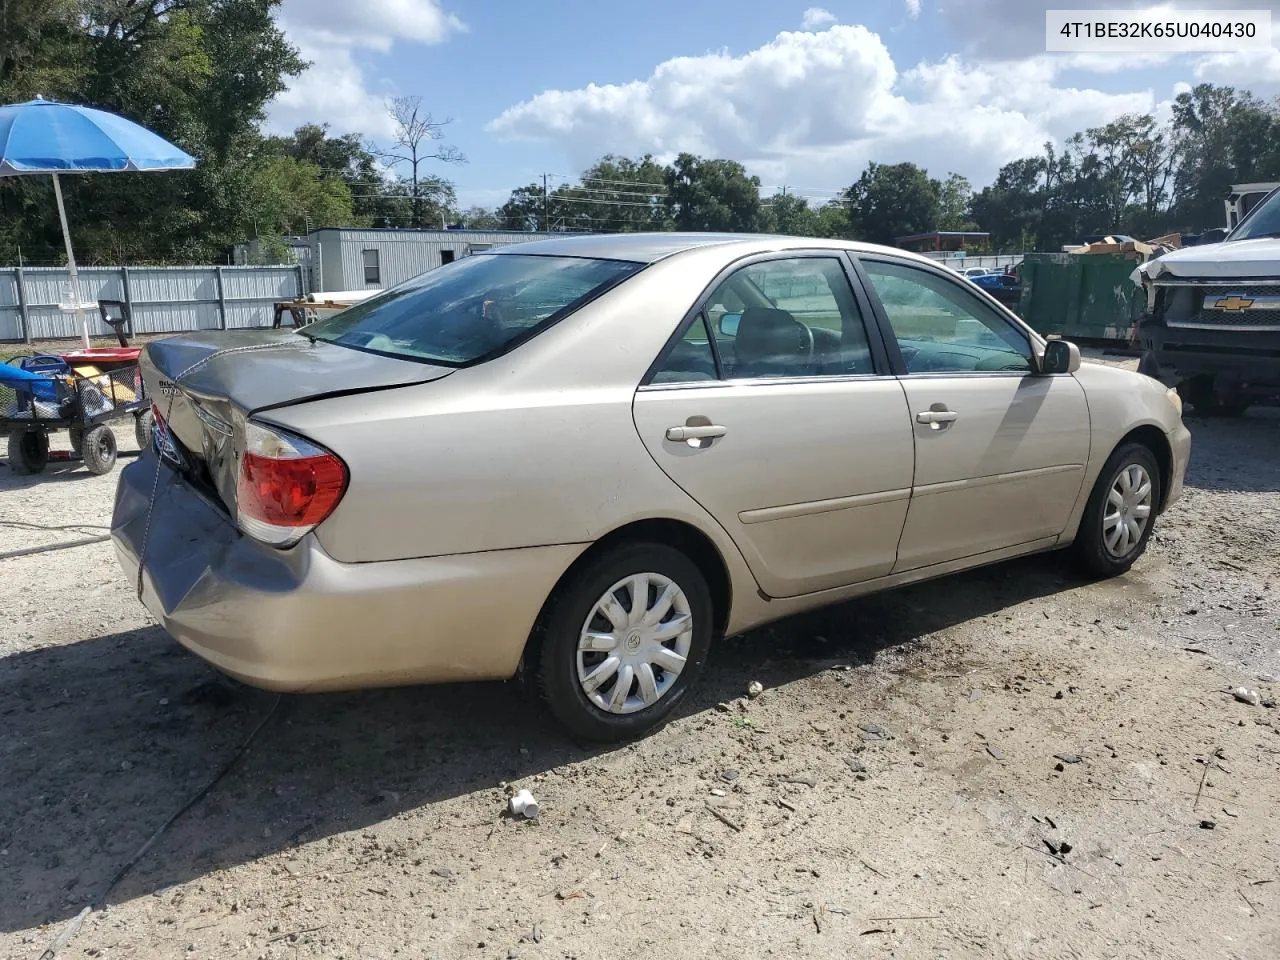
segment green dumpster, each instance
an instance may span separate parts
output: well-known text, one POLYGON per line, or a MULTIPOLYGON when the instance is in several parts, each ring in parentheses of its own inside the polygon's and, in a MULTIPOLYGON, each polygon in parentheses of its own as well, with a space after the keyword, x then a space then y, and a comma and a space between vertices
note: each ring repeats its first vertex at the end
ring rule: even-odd
POLYGON ((1138 263, 1125 257, 1107 254, 1032 254, 1025 257, 1021 270, 1021 295, 1018 312, 1031 327, 1042 335, 1058 334, 1066 339, 1090 343, 1128 343, 1135 323, 1145 308, 1145 292, 1129 278, 1138 263))

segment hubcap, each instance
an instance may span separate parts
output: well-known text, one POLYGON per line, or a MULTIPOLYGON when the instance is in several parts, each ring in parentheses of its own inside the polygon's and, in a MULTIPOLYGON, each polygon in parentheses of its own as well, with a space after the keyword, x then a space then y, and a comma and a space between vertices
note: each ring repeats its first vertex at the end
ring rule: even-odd
POLYGON ((596 602, 581 631, 577 655, 577 675, 583 691, 598 708, 612 714, 629 714, 653 705, 670 691, 685 666, 692 640, 693 623, 687 596, 674 581, 658 573, 638 573, 616 583, 596 602))
POLYGON ((1150 518, 1153 488, 1150 476, 1144 467, 1138 464, 1130 464, 1119 471, 1108 494, 1107 502, 1102 521, 1104 545, 1112 556, 1122 558, 1132 551, 1141 539, 1150 518))

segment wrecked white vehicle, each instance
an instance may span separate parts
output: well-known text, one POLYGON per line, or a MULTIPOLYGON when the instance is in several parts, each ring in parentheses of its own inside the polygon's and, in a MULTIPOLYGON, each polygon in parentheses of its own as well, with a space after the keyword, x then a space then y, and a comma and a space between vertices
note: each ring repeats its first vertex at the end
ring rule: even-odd
POLYGON ((1147 290, 1147 310, 1139 324, 1138 335, 1143 351, 1139 371, 1176 387, 1183 400, 1204 415, 1240 415, 1253 404, 1280 404, 1280 191, 1274 189, 1235 226, 1222 242, 1179 249, 1140 266, 1131 277, 1147 290))

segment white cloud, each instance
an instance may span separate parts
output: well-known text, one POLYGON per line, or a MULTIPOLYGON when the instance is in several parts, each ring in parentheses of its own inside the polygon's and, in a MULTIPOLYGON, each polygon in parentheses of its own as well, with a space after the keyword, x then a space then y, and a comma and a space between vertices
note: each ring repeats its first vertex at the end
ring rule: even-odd
POLYGON ((921 12, 922 4, 922 0, 905 0, 905 3, 908 16, 913 19, 918 18, 921 12))
POLYGON ((802 25, 805 30, 813 30, 836 22, 837 18, 832 12, 820 7, 810 7, 805 10, 802 17, 802 25))
POLYGON ((396 43, 437 44, 466 29, 461 20, 443 8, 438 0, 379 0, 375 3, 358 4, 345 0, 284 0, 276 19, 288 38, 312 65, 290 82, 289 88, 268 106, 266 127, 273 132, 288 132, 304 122, 327 123, 338 133, 357 131, 375 138, 388 136, 394 129, 386 110, 387 89, 373 89, 357 56, 361 52, 386 55, 396 43))
POLYGON ((953 57, 900 72, 880 37, 863 26, 838 25, 819 33, 785 32, 761 47, 736 58, 725 52, 672 59, 658 65, 647 79, 568 90, 549 90, 504 111, 487 129, 505 138, 554 140, 566 150, 571 161, 583 167, 604 152, 669 156, 681 151, 738 159, 769 183, 789 182, 834 187, 850 184, 869 160, 884 162, 915 161, 940 176, 951 169, 986 183, 1003 163, 1038 150, 1042 143, 1156 104, 1152 91, 1117 93, 1059 85, 1060 62, 1046 56, 1005 63, 979 64, 953 57))
MULTIPOLYGON (((1199 80, 1217 83, 1227 83, 1248 89, 1260 95, 1275 92, 1280 85, 1280 49, 1273 47, 1267 49, 1245 50, 1209 54, 1199 59, 1194 68, 1195 77, 1199 80)), ((1280 29, 1280 24, 1273 24, 1273 30, 1280 29)))

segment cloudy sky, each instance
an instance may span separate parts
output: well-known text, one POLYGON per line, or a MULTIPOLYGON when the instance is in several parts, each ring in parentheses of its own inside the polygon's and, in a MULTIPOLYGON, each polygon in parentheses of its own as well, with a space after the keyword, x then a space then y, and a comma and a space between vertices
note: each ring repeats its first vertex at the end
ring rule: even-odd
MULTIPOLYGON (((500 203, 511 189, 552 173, 552 185, 574 176, 602 153, 673 155, 682 150, 740 160, 770 188, 784 184, 817 200, 853 182, 867 162, 917 162, 939 177, 956 170, 982 186, 1007 161, 1038 150, 1040 144, 1131 111, 1163 110, 1178 91, 1200 80, 1232 84, 1268 97, 1280 94, 1280 50, 1170 56, 1045 54, 1044 9, 1149 7, 1153 4, 1110 0, 823 0, 820 4, 774 0, 656 0, 625 6, 597 0, 543 0, 538 5, 497 0, 285 0, 278 17, 285 32, 313 64, 269 110, 268 125, 275 132, 313 121, 383 141, 392 130, 384 106, 388 96, 417 94, 438 117, 453 117, 448 139, 468 156, 468 164, 436 169, 456 181, 463 205, 500 203)), ((1166 7, 1271 9, 1280 33, 1280 0, 1174 0, 1166 7)))

